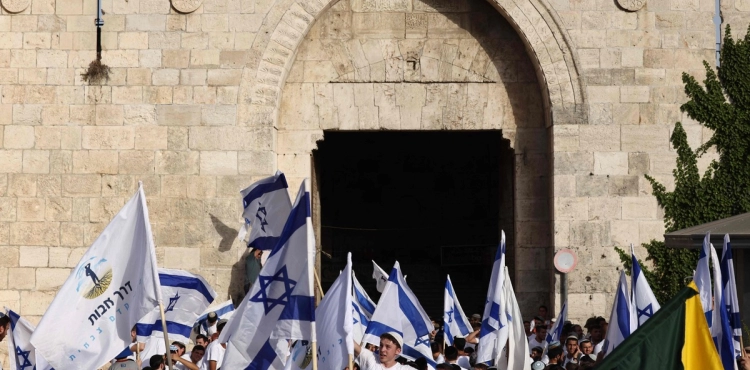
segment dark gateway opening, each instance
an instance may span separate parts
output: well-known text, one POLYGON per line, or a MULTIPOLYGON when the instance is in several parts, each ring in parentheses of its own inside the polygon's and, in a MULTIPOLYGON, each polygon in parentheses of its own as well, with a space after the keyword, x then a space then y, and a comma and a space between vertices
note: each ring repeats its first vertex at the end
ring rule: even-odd
MULTIPOLYGON (((441 319, 446 274, 450 274, 457 295, 467 315, 482 312, 494 254, 500 239, 500 230, 505 229, 508 251, 513 247, 513 150, 500 131, 358 132, 327 131, 314 154, 315 174, 319 192, 320 236, 323 250, 332 257, 322 256, 322 284, 327 290, 345 264, 347 250, 353 253, 353 268, 358 279, 376 303, 380 295, 376 290, 371 259, 389 274, 395 261, 399 261, 407 282, 431 317, 441 319)), ((513 261, 508 260, 510 272, 513 261)))

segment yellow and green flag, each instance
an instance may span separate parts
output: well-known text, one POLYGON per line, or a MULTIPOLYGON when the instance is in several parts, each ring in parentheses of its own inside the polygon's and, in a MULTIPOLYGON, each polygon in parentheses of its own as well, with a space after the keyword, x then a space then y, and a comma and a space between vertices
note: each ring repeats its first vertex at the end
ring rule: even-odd
POLYGON ((688 286, 680 292, 632 334, 599 364, 594 369, 601 370, 722 370, 723 368, 708 327, 695 283, 691 282, 688 286))

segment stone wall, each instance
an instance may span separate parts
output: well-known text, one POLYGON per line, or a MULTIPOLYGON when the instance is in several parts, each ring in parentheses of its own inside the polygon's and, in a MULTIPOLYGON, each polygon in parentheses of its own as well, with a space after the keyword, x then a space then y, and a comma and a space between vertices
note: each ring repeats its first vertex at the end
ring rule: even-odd
MULTIPOLYGON (((292 184, 310 173, 309 153, 325 128, 348 129, 356 114, 358 129, 451 128, 487 127, 484 118, 450 111, 438 121, 431 107, 455 106, 450 99, 465 100, 470 113, 479 105, 487 111, 503 92, 528 99, 522 109, 542 107, 549 140, 552 203, 547 207, 551 243, 535 240, 536 232, 517 233, 518 245, 555 246, 532 256, 541 272, 548 268, 553 250, 569 247, 579 252, 580 264, 569 280, 572 319, 605 314, 611 303, 618 262, 612 246, 644 242, 663 233, 661 214, 642 174, 647 173, 670 185, 675 155, 667 141, 675 120, 683 120, 693 146, 705 141, 710 133, 678 112, 684 98, 680 76, 684 70, 702 77, 701 60, 714 64, 713 0, 649 0, 636 12, 626 12, 613 0, 492 0, 487 2, 504 17, 519 36, 503 48, 517 55, 526 52, 540 89, 519 88, 502 76, 529 76, 528 66, 517 63, 483 73, 458 55, 477 48, 470 34, 475 20, 459 15, 470 11, 460 0, 203 0, 194 12, 180 14, 165 0, 103 0, 106 22, 102 32, 103 62, 113 68, 108 83, 90 87, 79 77, 96 55, 95 0, 0 0, 0 240, 0 302, 36 322, 82 253, 142 180, 146 188, 161 266, 187 269, 204 275, 222 297, 237 296, 243 267, 237 262, 246 250, 234 240, 239 223, 238 189, 278 168, 292 174, 292 184), (379 39, 381 54, 352 54, 335 41, 327 46, 304 40, 308 35, 315 40, 379 39), (300 93, 299 105, 324 107, 304 123, 287 121, 283 100, 300 93), (429 41, 402 53, 401 45, 413 37, 429 41), (410 60, 409 51, 421 53, 418 74, 410 60), (430 29, 453 30, 449 38, 430 33, 430 29), (331 62, 323 68, 305 68, 306 62, 331 62), (387 118, 375 117, 373 108, 382 106, 387 118), (298 124, 314 126, 309 130, 288 130, 298 124), (314 59, 322 51, 338 59, 314 59), (402 120, 401 109, 416 112, 402 120), (448 88, 430 84, 449 81, 448 88)), ((722 1, 723 20, 742 36, 749 20, 750 2, 746 0, 722 1)), ((516 199, 519 216, 545 208, 537 203, 516 199)), ((544 164, 527 158, 529 168, 544 174, 544 164)), ((509 135, 516 120, 501 123, 509 135)), ((517 275, 517 280, 530 281, 537 277, 517 275)), ((554 294, 548 300, 560 307, 554 294)))

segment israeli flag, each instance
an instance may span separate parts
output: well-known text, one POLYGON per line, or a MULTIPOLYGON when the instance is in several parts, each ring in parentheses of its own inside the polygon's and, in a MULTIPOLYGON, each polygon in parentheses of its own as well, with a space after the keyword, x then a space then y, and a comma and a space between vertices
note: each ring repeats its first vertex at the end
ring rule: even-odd
POLYGON ((567 302, 564 302, 560 312, 554 324, 547 334, 546 341, 547 343, 551 343, 553 341, 561 341, 563 326, 564 328, 564 323, 567 319, 567 302))
POLYGON ((9 365, 11 370, 23 370, 27 369, 42 370, 54 370, 40 354, 36 353, 34 346, 30 343, 30 339, 35 328, 32 324, 22 318, 15 312, 6 308, 6 315, 10 318, 11 332, 8 342, 9 365))
POLYGON ((495 360, 501 354, 509 336, 507 315, 503 314, 506 312, 506 303, 503 297, 503 286, 505 279, 504 269, 506 264, 505 260, 506 248, 504 230, 501 234, 501 242, 496 253, 494 262, 483 315, 479 338, 479 345, 477 351, 477 363, 483 363, 495 360))
POLYGON ((506 307, 506 315, 508 316, 509 330, 509 338, 507 352, 507 364, 503 356, 499 356, 496 360, 497 370, 527 370, 531 368, 532 360, 529 355, 530 351, 529 346, 528 339, 525 333, 522 317, 520 310, 508 272, 507 266, 504 273, 505 275, 505 282, 503 286, 504 301, 507 302, 506 307))
POLYGON ((131 344, 131 329, 140 319, 154 310, 162 300, 147 204, 143 187, 139 186, 138 191, 115 216, 84 255, 60 289, 31 337, 31 343, 53 367, 61 369, 96 369, 131 344))
POLYGON ((444 344, 452 346, 454 341, 454 336, 462 337, 466 337, 473 331, 469 320, 467 319, 454 291, 449 275, 448 274, 445 286, 444 299, 444 344))
POLYGON ((631 307, 628 291, 627 282, 624 271, 621 271, 619 282, 614 301, 610 317, 609 326, 606 335, 603 353, 603 357, 610 353, 624 341, 637 327, 636 322, 635 315, 631 307))
POLYGON ((373 267, 373 273, 372 277, 376 282, 376 288, 378 292, 382 293, 386 285, 390 275, 386 273, 380 266, 376 264, 374 260, 372 261, 373 267))
MULTIPOLYGON (((181 270, 159 269, 159 276, 162 292, 164 310, 169 340, 174 341, 179 341, 183 343, 188 343, 190 338, 192 329, 199 312, 203 312, 215 299, 216 293, 206 281, 200 276, 181 270)), ((144 342, 150 337, 164 338, 160 310, 157 308, 140 320, 136 326, 136 331, 139 342, 144 342)))
POLYGON ((197 319, 193 327, 198 327, 202 328, 203 332, 208 332, 208 314, 212 312, 216 313, 219 320, 225 320, 229 321, 233 314, 235 310, 234 304, 231 299, 230 299, 214 307, 210 307, 203 311, 203 312, 197 319))
POLYGON ((732 330, 733 342, 734 344, 735 358, 741 356, 741 351, 740 338, 742 334, 742 324, 740 315, 739 304, 736 285, 734 267, 729 235, 727 233, 724 237, 721 265, 722 283, 724 288, 723 293, 724 300, 728 314, 729 325, 732 330))
POLYGON ((723 365, 724 370, 737 370, 737 363, 734 355, 735 351, 733 342, 732 331, 729 322, 728 312, 723 298, 722 275, 720 267, 720 261, 715 249, 711 244, 711 259, 713 276, 714 302, 713 316, 712 321, 714 324, 711 328, 711 334, 718 353, 723 365))
POLYGON ((352 314, 353 324, 353 337, 356 342, 360 344, 376 306, 356 278, 356 274, 352 273, 353 296, 352 303, 353 310, 352 314))
POLYGON ((712 328, 712 303, 711 284, 709 262, 710 250, 710 233, 706 233, 701 250, 700 251, 699 258, 694 275, 694 280, 698 289, 699 295, 709 328, 712 328))
POLYGON ((411 360, 415 360, 420 357, 425 357, 428 362, 428 368, 433 369, 437 366, 432 356, 429 334, 433 328, 432 322, 407 284, 401 272, 399 263, 396 262, 366 331, 363 342, 380 346, 380 335, 389 332, 397 332, 403 337, 403 344, 401 356, 411 360))
POLYGON ((309 180, 305 179, 277 244, 271 252, 257 280, 230 321, 226 325, 233 334, 229 336, 222 368, 233 369, 264 370, 268 369, 279 370, 284 369, 288 352, 288 341, 301 340, 316 342, 315 323, 315 300, 313 288, 313 263, 315 255, 313 228, 311 220, 311 210, 309 180))
POLYGON ((288 187, 286 179, 282 172, 277 171, 275 175, 261 180, 241 191, 243 202, 243 214, 244 224, 237 235, 239 239, 243 241, 250 227, 251 229, 247 247, 265 250, 270 250, 275 247, 292 207, 287 189, 288 187))
POLYGON ((318 367, 322 369, 342 369, 348 365, 349 356, 353 356, 354 350, 352 332, 353 327, 352 308, 352 278, 351 253, 347 253, 347 264, 345 268, 326 293, 316 310, 317 332, 318 367))
POLYGON ((660 306, 642 271, 639 263, 635 254, 633 245, 631 243, 631 251, 632 265, 631 276, 632 304, 633 308, 636 312, 637 320, 637 327, 642 325, 660 309, 660 306))

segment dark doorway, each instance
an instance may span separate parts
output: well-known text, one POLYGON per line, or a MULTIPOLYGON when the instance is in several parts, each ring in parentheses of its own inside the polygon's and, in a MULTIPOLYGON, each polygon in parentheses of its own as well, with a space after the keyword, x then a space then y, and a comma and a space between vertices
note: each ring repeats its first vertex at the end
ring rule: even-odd
POLYGON ((359 280, 375 301, 379 298, 372 275, 371 260, 375 260, 388 274, 397 259, 410 286, 430 316, 441 318, 446 274, 450 274, 457 294, 467 315, 481 312, 485 299, 494 254, 500 239, 501 228, 505 229, 508 248, 513 248, 513 152, 500 131, 366 132, 327 131, 314 154, 316 176, 319 185, 321 242, 323 250, 332 257, 322 257, 322 281, 325 290, 329 287, 345 264, 347 251, 353 254, 353 268, 359 280))

